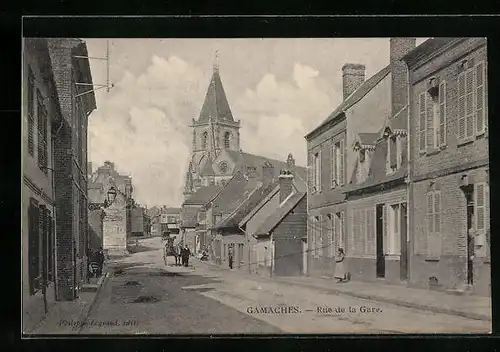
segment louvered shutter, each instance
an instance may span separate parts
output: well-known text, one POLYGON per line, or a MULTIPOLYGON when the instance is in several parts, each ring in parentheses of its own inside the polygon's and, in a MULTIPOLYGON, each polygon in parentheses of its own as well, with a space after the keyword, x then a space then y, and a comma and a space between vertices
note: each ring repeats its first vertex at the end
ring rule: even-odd
POLYGON ((485 225, 486 235, 487 249, 488 253, 487 255, 489 258, 490 252, 490 205, 489 188, 489 184, 485 184, 485 225))
POLYGON ((360 253, 362 254, 366 254, 366 239, 367 241, 366 232, 366 213, 364 209, 360 211, 360 238, 360 253))
POLYGON ((432 98, 429 93, 426 96, 426 121, 427 125, 426 130, 427 128, 426 135, 427 147, 433 149, 431 148, 435 148, 434 127, 434 115, 433 102, 432 98))
POLYGON ((421 151, 425 151, 426 145, 426 94, 425 92, 420 94, 419 99, 419 150, 421 151))
POLYGON ((344 251, 346 251, 347 243, 345 232, 346 232, 345 221, 345 214, 346 213, 342 212, 340 214, 340 220, 339 229, 340 227, 339 234, 339 247, 344 249, 344 251))
POLYGON ((383 220, 382 218, 383 224, 383 250, 384 254, 388 254, 389 250, 389 242, 388 244, 389 239, 388 216, 388 207, 385 203, 383 206, 383 220))
POLYGON ((322 180, 321 175, 322 177, 322 159, 321 150, 319 150, 318 153, 318 161, 317 174, 318 172, 317 179, 317 187, 318 191, 321 191, 322 187, 321 186, 322 180))
POLYGON ((392 168, 396 168, 397 166, 397 137, 395 136, 393 137, 391 137, 388 142, 389 143, 390 163, 390 167, 392 168))
POLYGON ((28 153, 32 156, 34 156, 34 135, 35 131, 34 108, 34 76, 31 68, 28 69, 27 92, 27 107, 28 129, 28 153))
POLYGON ((485 132, 486 123, 485 118, 485 84, 484 80, 485 76, 484 63, 479 63, 476 67, 475 71, 476 79, 475 78, 476 84, 476 133, 481 134, 485 132))
POLYGON ((339 174, 339 180, 340 185, 344 185, 344 140, 341 140, 340 143, 340 147, 339 174))
POLYGON ((476 185, 475 194, 475 198, 476 227, 478 234, 484 234, 486 229, 485 222, 485 214, 486 216, 485 207, 485 184, 481 183, 476 185))
POLYGON ((434 223, 434 197, 433 193, 428 193, 427 196, 427 230, 426 243, 427 255, 429 256, 433 256, 434 252, 433 253, 434 247, 433 239, 434 223))
POLYGON ((358 211, 354 209, 353 213, 352 224, 352 229, 350 235, 350 247, 352 250, 353 254, 357 253, 358 239, 359 220, 358 211))
POLYGON ((438 142, 441 147, 446 144, 446 107, 446 81, 441 81, 439 88, 439 121, 438 138, 438 142))
POLYGON ((318 239, 319 245, 319 252, 322 257, 324 256, 324 247, 325 249, 323 234, 324 236, 323 229, 323 216, 321 215, 319 215, 319 229, 318 227, 319 233, 319 241, 318 239))
POLYGON ((434 234, 433 234, 435 250, 434 251, 434 257, 440 257, 441 253, 442 242, 441 233, 441 211, 442 207, 441 202, 441 192, 435 192, 434 195, 434 234))
POLYGON ((28 211, 29 241, 28 257, 29 263, 29 277, 30 293, 33 294, 37 288, 36 280, 38 275, 39 259, 39 240, 38 233, 39 229, 38 218, 38 206, 31 200, 28 211))
POLYGON ((54 221, 53 219, 50 215, 48 218, 48 227, 49 225, 48 232, 48 277, 47 277, 49 281, 53 281, 54 277, 54 225, 54 221))
POLYGON ((331 183, 332 187, 335 187, 336 186, 337 174, 337 169, 336 158, 337 160, 336 151, 336 147, 335 143, 332 142, 331 151, 331 168, 332 166, 331 175, 331 183))
POLYGON ((367 254, 370 255, 374 255, 375 253, 375 249, 374 236, 375 232, 374 221, 374 217, 375 215, 373 209, 368 209, 367 212, 367 245, 368 243, 367 250, 367 254))
POLYGON ((338 247, 336 232, 337 234, 336 223, 336 215, 334 214, 330 214, 331 216, 330 221, 329 232, 330 236, 329 241, 330 245, 329 249, 330 257, 334 256, 336 252, 336 248, 338 247))
POLYGON ((466 135, 466 126, 465 103, 465 74, 463 73, 458 76, 458 108, 457 106, 458 112, 458 139, 465 139, 466 135))
POLYGON ((307 181, 309 190, 310 190, 314 192, 313 184, 314 186, 314 158, 312 153, 309 153, 308 158, 308 176, 307 174, 308 179, 307 181))
POLYGON ((48 279, 48 237, 49 231, 48 217, 47 210, 45 206, 40 206, 40 219, 41 229, 40 233, 42 242, 41 259, 41 275, 43 280, 42 284, 46 284, 46 280, 48 279))
POLYGON ((466 99, 466 138, 472 137, 474 132, 474 91, 473 87, 474 75, 474 70, 470 70, 466 72, 465 82, 466 96, 465 101, 466 99))

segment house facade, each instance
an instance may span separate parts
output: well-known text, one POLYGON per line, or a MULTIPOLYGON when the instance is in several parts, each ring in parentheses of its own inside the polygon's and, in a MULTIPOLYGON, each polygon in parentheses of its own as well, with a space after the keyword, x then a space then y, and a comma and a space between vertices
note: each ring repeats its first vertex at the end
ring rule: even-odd
POLYGON ((470 290, 482 295, 490 295, 491 274, 490 269, 489 174, 487 60, 487 42, 485 38, 433 38, 424 43, 404 58, 410 71, 410 158, 410 172, 411 184, 409 208, 410 216, 410 229, 414 237, 410 266, 410 280, 414 285, 455 290, 470 290))

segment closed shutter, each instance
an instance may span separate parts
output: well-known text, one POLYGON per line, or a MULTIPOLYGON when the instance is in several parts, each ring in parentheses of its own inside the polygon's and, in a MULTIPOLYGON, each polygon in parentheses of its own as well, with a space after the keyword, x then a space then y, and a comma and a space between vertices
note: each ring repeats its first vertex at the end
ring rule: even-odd
POLYGON ((340 148, 339 167, 339 182, 341 186, 344 185, 344 140, 341 140, 340 143, 340 148))
POLYGON ((321 191, 321 176, 322 172, 321 167, 321 150, 319 150, 317 156, 317 174, 316 179, 317 185, 316 187, 318 192, 321 191))
POLYGON ((375 232, 374 219, 375 215, 373 209, 368 209, 367 212, 367 254, 370 255, 375 255, 375 232))
POLYGON ((390 163, 390 167, 393 168, 397 168, 397 138, 396 136, 389 138, 389 145, 390 163))
POLYGON ((339 238, 339 245, 338 243, 339 248, 343 248, 345 253, 346 251, 346 247, 347 241, 345 237, 345 231, 346 233, 345 226, 345 214, 344 212, 340 212, 340 218, 339 231, 339 235, 338 240, 339 238))
POLYGON ((34 135, 35 131, 34 110, 34 76, 31 68, 28 68, 27 93, 27 102, 28 134, 28 153, 32 156, 34 156, 34 135))
POLYGON ((441 229, 441 211, 442 207, 441 202, 441 194, 439 191, 434 193, 434 220, 435 224, 433 238, 434 236, 434 244, 435 248, 434 255, 436 257, 440 257, 441 253, 442 246, 441 229))
POLYGON ((466 106, 466 138, 472 137, 474 132, 474 91, 473 87, 474 75, 474 70, 470 70, 466 72, 465 83, 465 90, 466 94, 465 98, 466 106))
POLYGON ((366 232, 366 213, 364 209, 360 211, 360 237, 359 235, 360 241, 360 253, 362 254, 366 254, 366 239, 367 241, 366 232))
POLYGON ((308 169, 307 180, 308 188, 311 190, 313 190, 314 178, 314 170, 313 155, 314 154, 310 153, 308 155, 308 169))
POLYGON ((434 247, 433 239, 434 225, 434 194, 432 193, 428 193, 427 196, 427 230, 426 243, 427 255, 429 256, 433 256, 434 252, 433 253, 434 247))
POLYGON ((323 219, 322 215, 319 215, 318 218, 318 245, 319 255, 323 257, 324 256, 324 252, 323 233, 323 219))
POLYGON ((29 234, 28 232, 29 242, 28 256, 29 264, 29 279, 30 293, 34 294, 38 286, 36 281, 39 274, 39 235, 38 237, 39 229, 39 215, 38 217, 39 210, 37 205, 35 201, 31 199, 28 211, 28 220, 29 234))
POLYGON ((489 188, 489 184, 485 184, 485 227, 486 233, 487 253, 487 257, 491 256, 490 255, 490 205, 489 188))
POLYGON ((419 99, 419 150, 421 151, 425 151, 426 141, 426 94, 425 92, 420 94, 419 99))
POLYGON ((485 224, 486 220, 485 217, 486 213, 485 208, 485 183, 475 184, 475 204, 476 226, 477 232, 480 234, 484 234, 486 228, 485 224))
POLYGON ((337 157, 336 152, 337 154, 336 144, 332 142, 332 145, 330 150, 331 154, 331 169, 332 167, 331 174, 331 182, 332 188, 336 186, 337 176, 337 166, 336 161, 337 157))
POLYGON ((439 88, 439 118, 438 141, 440 147, 446 144, 446 81, 441 81, 439 88))
POLYGON ((55 257, 54 248, 54 221, 53 219, 50 215, 48 218, 48 274, 47 278, 49 282, 53 281, 54 277, 54 255, 55 257))
POLYGON ((352 229, 352 233, 351 237, 350 246, 352 250, 353 255, 354 254, 358 252, 358 246, 359 240, 358 242, 359 234, 359 211, 355 210, 353 212, 352 229))
POLYGON ((330 247, 329 254, 330 252, 330 257, 333 257, 335 255, 337 247, 338 247, 337 238, 337 232, 336 223, 337 223, 335 214, 330 214, 330 226, 329 230, 330 238, 330 247))
POLYGON ((480 62, 476 67, 475 71, 476 79, 475 78, 476 84, 476 133, 481 134, 485 132, 486 123, 485 118, 485 86, 484 81, 485 75, 484 64, 480 62))
POLYGON ((465 139, 466 133, 466 127, 465 104, 465 74, 463 73, 458 76, 458 108, 457 106, 458 112, 458 139, 465 139))
POLYGON ((432 149, 435 148, 434 140, 435 142, 434 133, 435 133, 434 128, 434 110, 433 108, 434 106, 432 98, 429 93, 426 96, 427 103, 426 101, 426 116, 427 130, 426 134, 427 142, 427 147, 432 149))
POLYGON ((45 206, 40 206, 40 223, 41 229, 40 233, 42 242, 41 259, 41 274, 43 281, 42 283, 45 284, 48 277, 48 233, 49 228, 48 221, 48 217, 47 210, 45 206))
POLYGON ((384 204, 383 207, 383 220, 382 218, 383 224, 383 253, 388 255, 389 251, 389 242, 388 244, 389 238, 388 215, 387 216, 388 211, 388 205, 384 204))

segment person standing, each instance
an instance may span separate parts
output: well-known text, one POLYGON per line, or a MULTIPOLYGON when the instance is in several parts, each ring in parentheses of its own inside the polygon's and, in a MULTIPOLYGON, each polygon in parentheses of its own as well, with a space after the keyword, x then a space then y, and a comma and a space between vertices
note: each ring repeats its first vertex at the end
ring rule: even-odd
POLYGON ((99 249, 97 253, 96 254, 96 260, 98 264, 97 278, 102 276, 103 267, 105 258, 104 255, 102 247, 99 247, 99 249))
POLYGON ((335 258, 336 263, 334 276, 337 280, 337 283, 342 282, 346 280, 346 273, 344 261, 345 260, 345 256, 344 252, 342 248, 338 248, 337 254, 335 258))
POLYGON ((183 265, 186 267, 188 267, 189 263, 189 257, 191 254, 190 250, 186 244, 185 247, 183 249, 182 260, 183 258, 183 265))
POLYGON ((233 259, 234 261, 233 255, 233 251, 232 247, 229 247, 228 256, 229 264, 229 268, 232 269, 233 269, 233 259))

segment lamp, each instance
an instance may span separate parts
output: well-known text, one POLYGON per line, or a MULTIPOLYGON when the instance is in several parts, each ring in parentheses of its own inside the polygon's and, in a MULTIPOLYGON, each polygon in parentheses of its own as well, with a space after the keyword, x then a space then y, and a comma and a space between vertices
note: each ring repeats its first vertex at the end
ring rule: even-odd
POLYGON ((114 187, 110 187, 107 193, 107 204, 108 206, 112 204, 114 201, 116 197, 117 193, 115 188, 114 187))

